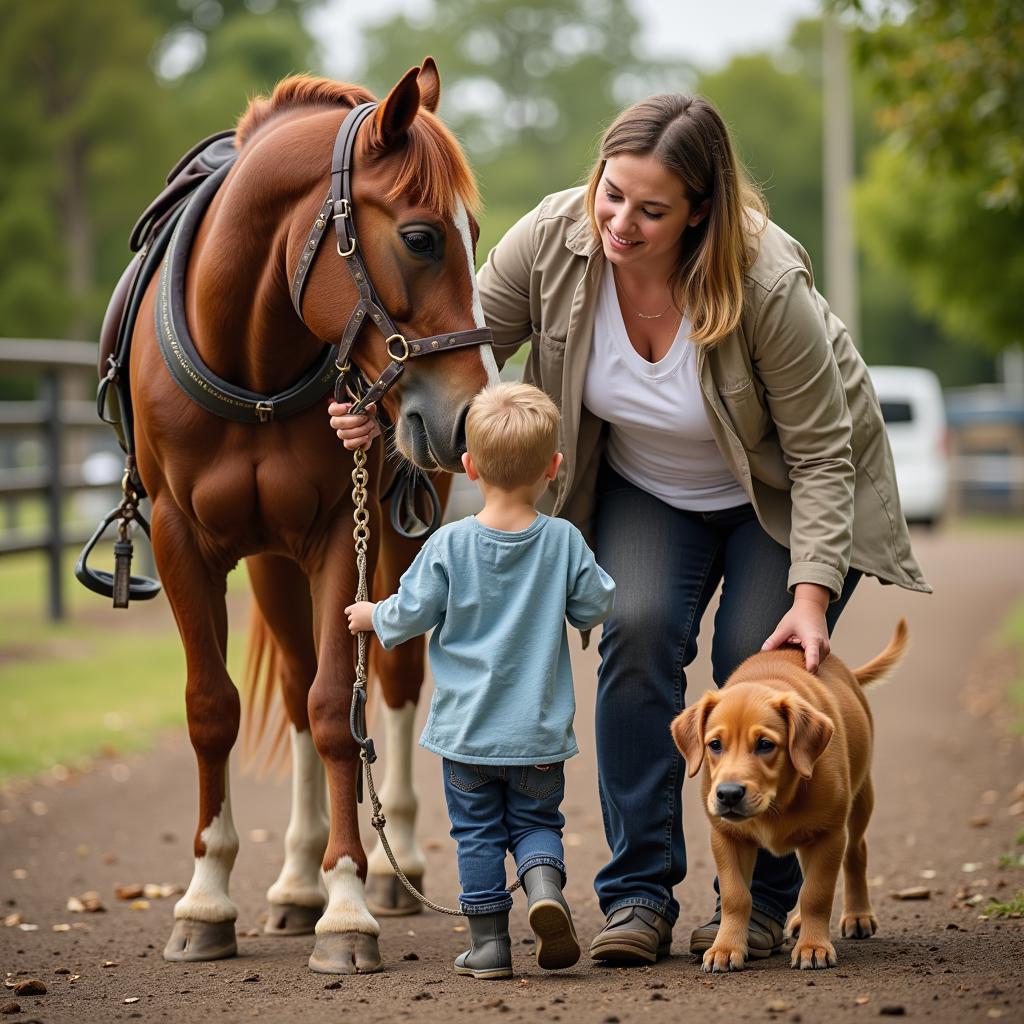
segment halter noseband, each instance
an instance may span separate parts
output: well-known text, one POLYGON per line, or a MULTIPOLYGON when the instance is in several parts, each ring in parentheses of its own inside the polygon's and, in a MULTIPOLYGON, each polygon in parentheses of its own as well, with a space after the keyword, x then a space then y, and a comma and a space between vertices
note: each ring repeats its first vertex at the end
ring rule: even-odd
POLYGON ((335 350, 335 363, 338 373, 335 389, 335 400, 343 401, 346 378, 351 369, 350 354, 360 330, 368 319, 382 332, 390 361, 376 381, 354 403, 349 414, 360 414, 369 405, 380 400, 401 377, 407 359, 461 347, 491 343, 493 338, 490 328, 478 328, 410 340, 404 337, 379 300, 360 253, 354 225, 351 183, 353 157, 358 129, 379 105, 376 101, 355 106, 344 119, 336 138, 331 167, 331 188, 314 221, 293 276, 291 288, 291 302, 302 320, 301 302, 309 271, 331 220, 335 223, 337 238, 336 249, 351 274, 359 296, 335 350))

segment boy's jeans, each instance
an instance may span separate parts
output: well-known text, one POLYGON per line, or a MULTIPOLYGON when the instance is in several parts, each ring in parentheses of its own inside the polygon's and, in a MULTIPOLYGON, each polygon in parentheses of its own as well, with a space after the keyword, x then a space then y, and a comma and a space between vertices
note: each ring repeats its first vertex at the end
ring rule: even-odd
POLYGON ((518 876, 541 864, 554 865, 565 875, 562 833, 564 818, 559 809, 564 792, 564 762, 525 766, 467 764, 443 758, 444 788, 451 825, 451 835, 456 841, 461 893, 460 908, 467 915, 498 913, 512 908, 512 898, 506 887, 505 856, 511 850, 516 862, 518 876))

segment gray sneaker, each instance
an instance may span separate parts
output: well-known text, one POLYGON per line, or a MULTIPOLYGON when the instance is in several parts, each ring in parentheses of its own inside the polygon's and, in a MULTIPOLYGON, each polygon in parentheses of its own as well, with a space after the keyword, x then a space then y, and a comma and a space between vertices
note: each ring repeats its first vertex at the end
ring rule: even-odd
POLYGON ((624 906, 609 915, 605 925, 590 944, 590 955, 595 960, 625 964, 651 964, 670 953, 672 928, 668 921, 654 910, 641 906, 624 906))
MULTIPOLYGON (((781 950, 784 943, 784 925, 754 907, 751 912, 747 939, 749 959, 764 959, 781 950)), ((690 943, 690 954, 701 955, 711 948, 717 936, 721 921, 721 910, 718 908, 710 921, 692 932, 690 943)))

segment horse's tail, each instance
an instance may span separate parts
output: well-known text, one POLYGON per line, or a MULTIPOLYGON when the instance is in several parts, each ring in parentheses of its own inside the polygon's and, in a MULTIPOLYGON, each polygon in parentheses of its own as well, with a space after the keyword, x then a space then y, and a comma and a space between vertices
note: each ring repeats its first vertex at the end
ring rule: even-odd
POLYGON ((884 681, 897 666, 904 656, 908 646, 908 628, 905 618, 901 618, 897 624, 894 635, 887 648, 866 664, 854 670, 853 674, 862 688, 884 681))
POLYGON ((289 721, 281 698, 280 673, 280 652, 272 633, 255 602, 252 607, 245 672, 244 699, 242 722, 242 763, 244 772, 254 770, 261 778, 275 769, 285 772, 289 762, 289 747, 287 741, 289 721))

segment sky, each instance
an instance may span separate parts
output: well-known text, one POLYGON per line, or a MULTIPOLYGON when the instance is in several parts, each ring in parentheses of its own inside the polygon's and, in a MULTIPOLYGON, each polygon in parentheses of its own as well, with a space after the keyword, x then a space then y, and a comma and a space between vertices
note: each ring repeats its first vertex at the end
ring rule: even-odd
MULTIPOLYGON (((703 69, 712 69, 725 63, 736 53, 768 49, 784 42, 796 20, 820 12, 820 0, 629 0, 644 25, 644 43, 650 55, 682 57, 703 69)), ((389 19, 398 11, 421 12, 430 8, 430 0, 328 0, 323 9, 313 16, 311 24, 324 46, 328 73, 345 79, 361 70, 352 58, 351 33, 347 26, 371 24, 389 19)))

